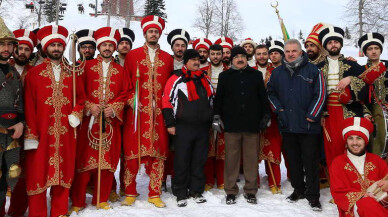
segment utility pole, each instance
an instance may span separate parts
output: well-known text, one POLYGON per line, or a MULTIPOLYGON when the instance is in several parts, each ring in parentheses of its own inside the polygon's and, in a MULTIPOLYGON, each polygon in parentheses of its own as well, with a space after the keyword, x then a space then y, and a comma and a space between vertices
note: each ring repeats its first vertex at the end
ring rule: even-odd
POLYGON ((107 22, 107 26, 110 27, 110 23, 111 11, 111 0, 107 0, 107 5, 108 3, 107 8, 108 15, 107 22))
POLYGON ((97 18, 98 8, 97 10, 98 4, 98 0, 96 0, 95 7, 95 18, 97 18))
POLYGON ((131 15, 132 15, 131 5, 133 5, 133 2, 132 4, 130 3, 134 0, 127 0, 127 16, 125 18, 125 22, 126 20, 125 24, 126 28, 130 28, 131 15))
POLYGON ((56 25, 58 25, 59 15, 59 6, 60 0, 56 0, 56 25))

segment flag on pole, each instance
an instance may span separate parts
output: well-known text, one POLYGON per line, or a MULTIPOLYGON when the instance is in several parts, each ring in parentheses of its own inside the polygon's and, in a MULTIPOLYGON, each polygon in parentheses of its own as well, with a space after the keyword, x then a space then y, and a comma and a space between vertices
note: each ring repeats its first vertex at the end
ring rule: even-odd
POLYGON ((279 15, 279 21, 281 28, 283 36, 284 42, 285 42, 290 39, 290 37, 284 24, 283 20, 279 15))
POLYGON ((139 105, 138 107, 139 101, 139 79, 140 75, 139 70, 139 66, 137 63, 137 67, 136 78, 137 76, 135 88, 134 106, 134 110, 133 110, 135 118, 134 127, 134 132, 138 131, 137 130, 138 113, 139 105))

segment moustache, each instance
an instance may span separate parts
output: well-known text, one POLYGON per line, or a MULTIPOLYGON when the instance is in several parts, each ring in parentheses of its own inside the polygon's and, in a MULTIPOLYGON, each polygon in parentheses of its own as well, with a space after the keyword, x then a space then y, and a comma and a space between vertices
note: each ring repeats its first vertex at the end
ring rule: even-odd
POLYGON ((109 50, 105 50, 102 52, 112 52, 109 50))
POLYGON ((242 61, 238 61, 237 64, 244 64, 244 62, 242 61))

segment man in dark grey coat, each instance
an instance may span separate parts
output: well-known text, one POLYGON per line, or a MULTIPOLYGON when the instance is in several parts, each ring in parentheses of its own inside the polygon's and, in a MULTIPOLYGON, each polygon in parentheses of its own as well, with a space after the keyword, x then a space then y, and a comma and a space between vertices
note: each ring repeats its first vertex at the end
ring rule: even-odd
POLYGON ((234 47, 231 54, 232 66, 229 70, 222 72, 219 77, 214 107, 215 111, 213 126, 218 132, 224 127, 225 135, 225 153, 224 182, 224 188, 227 195, 226 200, 226 204, 234 204, 239 189, 236 183, 239 173, 241 153, 243 158, 243 167, 245 183, 244 188, 244 196, 249 203, 256 204, 258 160, 259 136, 259 131, 265 129, 270 119, 269 102, 265 90, 262 73, 248 66, 247 59, 247 54, 244 48, 240 47, 234 47))

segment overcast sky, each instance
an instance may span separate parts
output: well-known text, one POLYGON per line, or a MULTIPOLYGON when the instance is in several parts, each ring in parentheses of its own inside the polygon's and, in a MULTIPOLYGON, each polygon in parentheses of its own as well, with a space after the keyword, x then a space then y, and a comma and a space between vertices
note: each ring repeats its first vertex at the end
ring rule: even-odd
MULTIPOLYGON (((301 28, 305 37, 316 23, 321 22, 330 23, 344 28, 346 24, 343 20, 344 5, 348 0, 278 0, 279 4, 278 8, 281 16, 284 20, 287 29, 291 38, 294 32, 296 38, 301 28)), ((275 3, 277 1, 265 0, 235 0, 238 6, 237 10, 240 12, 245 28, 240 37, 243 38, 250 37, 257 41, 270 35, 274 38, 281 38, 281 32, 275 9, 271 7, 271 2, 275 3)), ((199 31, 192 28, 194 20, 198 15, 196 7, 202 0, 165 0, 169 24, 175 28, 186 28, 193 37, 203 37, 204 35, 199 31)))

